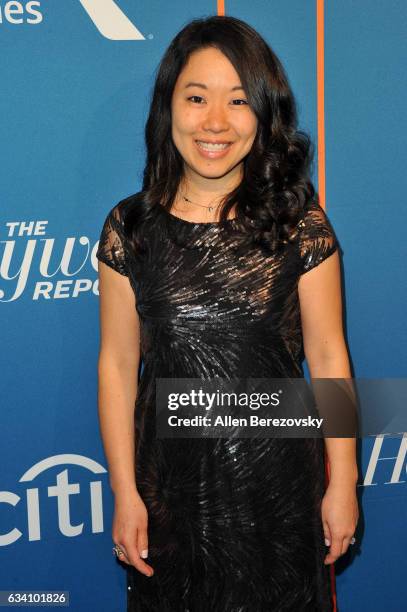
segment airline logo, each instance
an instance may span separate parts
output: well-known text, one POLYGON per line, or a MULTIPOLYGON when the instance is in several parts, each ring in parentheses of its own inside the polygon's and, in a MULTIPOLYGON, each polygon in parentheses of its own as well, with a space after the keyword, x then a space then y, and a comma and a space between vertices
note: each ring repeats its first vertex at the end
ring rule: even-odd
MULTIPOLYGON (((145 40, 145 38, 135 25, 123 11, 114 0, 78 0, 101 35, 108 39, 117 41, 132 40, 145 40)), ((4 6, 0 3, 0 24, 6 23, 14 25, 17 24, 24 24, 35 25, 43 22, 44 17, 41 11, 41 5, 40 1, 31 0, 27 2, 17 1, 8 1, 4 6)), ((150 34, 147 38, 153 38, 150 34)))
POLYGON ((79 0, 81 4, 101 34, 106 38, 113 40, 146 40, 142 34, 119 7, 114 0, 79 0))

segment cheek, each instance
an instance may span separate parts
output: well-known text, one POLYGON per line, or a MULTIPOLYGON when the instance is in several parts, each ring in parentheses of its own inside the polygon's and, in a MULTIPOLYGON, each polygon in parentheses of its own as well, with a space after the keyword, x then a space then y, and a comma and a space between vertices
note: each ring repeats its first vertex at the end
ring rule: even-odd
POLYGON ((258 127, 257 120, 253 123, 252 127, 251 132, 249 139, 249 150, 252 147, 257 135, 257 131, 258 127))
POLYGON ((195 123, 193 113, 188 109, 182 109, 174 112, 172 116, 172 122, 173 130, 181 134, 187 134, 194 129, 195 123))
POLYGON ((239 126, 236 126, 237 130, 241 137, 246 141, 252 142, 256 136, 257 130, 257 119, 252 117, 253 116, 249 116, 240 122, 239 126))

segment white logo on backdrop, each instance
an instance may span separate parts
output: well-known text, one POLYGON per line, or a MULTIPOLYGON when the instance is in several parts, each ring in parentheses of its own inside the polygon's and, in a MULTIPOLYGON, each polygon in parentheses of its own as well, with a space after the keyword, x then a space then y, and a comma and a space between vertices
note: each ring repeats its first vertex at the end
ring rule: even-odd
MULTIPOLYGON (((50 498, 55 497, 59 532, 66 537, 73 537, 81 535, 84 529, 84 522, 75 525, 71 524, 70 496, 82 494, 79 482, 69 482, 68 467, 56 474, 56 483, 46 487, 44 491, 38 487, 27 487, 25 505, 27 512, 27 519, 26 532, 29 541, 36 541, 41 540, 41 505, 42 497, 40 493, 50 498)), ((76 454, 62 454, 49 457, 35 464, 24 473, 18 482, 25 483, 31 483, 40 475, 54 467, 67 464, 81 467, 93 474, 103 474, 108 472, 103 466, 88 457, 76 454)), ((91 533, 103 533, 103 512, 102 483, 100 479, 89 482, 90 516, 91 533)), ((18 527, 14 527, 6 533, 0 533, 0 546, 11 545, 23 536, 23 532, 18 527)), ((21 496, 9 491, 0 491, 0 503, 7 504, 14 507, 23 500, 21 496)))
POLYGON ((381 484, 378 475, 376 475, 376 471, 379 465, 384 467, 386 472, 393 466, 391 474, 390 480, 386 480, 383 484, 398 484, 405 483, 405 480, 400 480, 404 468, 403 476, 407 469, 406 463, 407 447, 407 432, 403 433, 397 455, 393 455, 389 456, 384 454, 383 448, 386 437, 392 441, 392 434, 381 434, 376 436, 366 473, 362 483, 358 486, 374 486, 381 484))
POLYGON ((43 16, 39 9, 42 9, 39 1, 32 0, 27 2, 9 1, 3 6, 0 5, 0 24, 6 22, 14 25, 26 23, 32 25, 40 24, 43 20, 43 16))
POLYGON ((85 10, 101 34, 105 37, 111 40, 145 40, 145 38, 136 27, 113 0, 79 0, 85 10))
MULTIPOLYGON (((114 0, 78 0, 102 36, 111 40, 144 40, 146 39, 114 0)), ((17 1, 8 1, 4 6, 0 5, 0 25, 4 22, 12 24, 40 24, 43 20, 43 16, 40 11, 41 5, 39 1, 21 2, 17 1)))
POLYGON ((33 300, 52 299, 76 298, 85 293, 90 292, 99 295, 99 284, 95 274, 98 268, 96 255, 98 241, 92 246, 90 239, 86 236, 64 238, 62 244, 56 244, 55 238, 41 238, 46 235, 48 221, 33 221, 23 222, 6 222, 8 239, 0 241, 4 246, 3 255, 0 254, 0 302, 9 302, 14 301, 21 297, 25 291, 31 275, 35 274, 43 279, 35 281, 31 296, 33 300), (88 267, 87 278, 78 278, 79 273, 84 274, 82 269, 88 267))

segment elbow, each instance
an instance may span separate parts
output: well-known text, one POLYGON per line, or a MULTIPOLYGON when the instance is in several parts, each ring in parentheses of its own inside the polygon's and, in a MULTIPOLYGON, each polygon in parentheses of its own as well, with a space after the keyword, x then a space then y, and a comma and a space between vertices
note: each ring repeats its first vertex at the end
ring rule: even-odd
POLYGON ((316 378, 347 378, 351 377, 350 368, 349 356, 345 341, 341 338, 334 342, 325 342, 317 347, 308 348, 304 350, 306 360, 311 377, 316 378))
POLYGON ((115 372, 121 374, 137 374, 138 372, 140 360, 138 355, 132 354, 127 355, 117 354, 111 351, 101 350, 99 353, 97 365, 97 369, 99 377, 106 375, 106 373, 110 373, 115 372))

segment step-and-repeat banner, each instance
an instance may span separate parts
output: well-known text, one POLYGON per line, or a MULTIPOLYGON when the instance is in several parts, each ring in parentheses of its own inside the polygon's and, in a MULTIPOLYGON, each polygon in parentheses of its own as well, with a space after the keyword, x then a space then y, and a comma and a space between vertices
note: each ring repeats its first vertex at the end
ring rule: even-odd
MULTIPOLYGON (((1 339, 0 590, 69 590, 71 610, 116 612, 125 609, 125 574, 112 555, 111 524, 113 503, 97 421, 98 287, 95 251, 105 213, 119 200, 139 190, 144 160, 143 132, 156 66, 173 35, 192 18, 217 14, 216 0, 150 0, 72 0, 0 1, 0 122, 1 170, 0 275, 1 339)), ((345 323, 355 377, 406 377, 406 209, 405 134, 401 134, 405 100, 406 4, 396 0, 345 0, 324 3, 326 209, 341 242, 346 304, 345 323)), ((406 480, 407 437, 376 436, 359 440, 361 518, 353 551, 335 563, 337 594, 340 612, 378 611, 401 612, 407 600, 407 582, 404 577, 407 509, 406 480)), ((300 125, 317 140, 316 2, 312 0, 225 0, 225 12, 247 21, 265 37, 284 63, 298 102, 300 125)), ((317 163, 313 180, 318 184, 317 163)))

